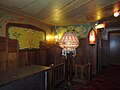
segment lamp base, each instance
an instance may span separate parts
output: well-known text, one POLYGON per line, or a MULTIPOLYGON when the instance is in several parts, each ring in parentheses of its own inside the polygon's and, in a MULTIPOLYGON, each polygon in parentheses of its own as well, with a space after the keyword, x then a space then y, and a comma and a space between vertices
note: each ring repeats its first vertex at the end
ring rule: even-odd
POLYGON ((64 82, 60 85, 57 87, 58 88, 54 90, 76 90, 77 87, 73 85, 69 82, 66 81, 64 82))

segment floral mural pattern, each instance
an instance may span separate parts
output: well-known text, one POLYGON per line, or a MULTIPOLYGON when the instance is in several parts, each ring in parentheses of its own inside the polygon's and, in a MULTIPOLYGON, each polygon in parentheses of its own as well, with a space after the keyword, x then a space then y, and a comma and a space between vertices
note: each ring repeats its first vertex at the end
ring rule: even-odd
POLYGON ((22 49, 30 48, 28 49, 33 48, 37 48, 35 49, 39 48, 40 44, 39 46, 40 43, 39 42, 44 40, 44 33, 42 32, 31 29, 25 28, 24 28, 13 27, 9 28, 9 38, 12 39, 17 39, 19 43, 19 48, 22 49))
POLYGON ((82 38, 86 38, 88 35, 89 30, 91 29, 91 26, 88 22, 87 24, 75 25, 66 26, 62 26, 56 27, 56 31, 55 34, 57 34, 60 38, 63 34, 64 33, 68 31, 75 33, 79 39, 82 38))
POLYGON ((1 37, 5 37, 6 35, 6 27, 7 23, 18 23, 29 24, 34 25, 44 30, 49 31, 51 30, 51 27, 45 24, 43 24, 39 22, 39 23, 36 21, 30 19, 23 16, 15 15, 12 13, 13 14, 1 11, 0 14, 0 35, 1 37))

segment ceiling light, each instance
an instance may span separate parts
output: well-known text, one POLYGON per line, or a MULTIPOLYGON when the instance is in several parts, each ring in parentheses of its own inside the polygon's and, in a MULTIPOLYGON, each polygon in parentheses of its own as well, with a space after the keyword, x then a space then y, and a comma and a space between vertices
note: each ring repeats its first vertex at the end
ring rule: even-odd
POLYGON ((114 17, 118 17, 120 13, 119 11, 115 11, 114 13, 114 17))

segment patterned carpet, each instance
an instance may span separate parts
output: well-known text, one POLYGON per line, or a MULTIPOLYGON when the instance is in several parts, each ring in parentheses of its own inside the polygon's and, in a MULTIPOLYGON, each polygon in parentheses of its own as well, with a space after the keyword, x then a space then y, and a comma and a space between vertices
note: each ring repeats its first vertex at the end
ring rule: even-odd
POLYGON ((55 89, 56 90, 120 90, 120 65, 115 65, 113 66, 112 66, 108 68, 104 69, 104 71, 103 71, 99 74, 96 76, 98 77, 92 78, 91 82, 90 80, 90 85, 88 86, 82 86, 78 84, 76 84, 75 83, 74 88, 69 89, 63 87, 65 86, 60 86, 55 89))

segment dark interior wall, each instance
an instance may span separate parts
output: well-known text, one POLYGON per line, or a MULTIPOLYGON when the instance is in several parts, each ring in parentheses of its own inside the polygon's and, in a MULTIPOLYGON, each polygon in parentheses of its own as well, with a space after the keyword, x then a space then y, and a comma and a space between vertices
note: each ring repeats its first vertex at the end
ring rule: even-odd
POLYGON ((114 63, 119 64, 120 63, 118 58, 120 58, 119 55, 120 51, 119 53, 120 49, 119 51, 120 46, 119 48, 120 44, 120 39, 119 38, 120 36, 119 31, 120 33, 120 28, 118 27, 111 27, 113 28, 108 28, 104 30, 108 30, 107 37, 109 38, 107 40, 101 39, 101 50, 100 48, 101 52, 101 66, 108 66, 113 63, 116 64, 114 63))
POLYGON ((119 17, 114 17, 108 18, 105 20, 106 24, 106 28, 110 28, 115 27, 113 28, 117 27, 116 28, 120 27, 120 17, 118 16, 119 17))
POLYGON ((6 69, 11 69, 18 68, 18 54, 19 56, 18 49, 18 42, 19 41, 15 40, 8 39, 8 43, 6 45, 6 69))
POLYGON ((88 47, 88 45, 87 38, 82 38, 84 39, 80 39, 79 42, 80 42, 79 46, 76 50, 75 63, 83 65, 87 63, 89 58, 88 55, 88 50, 89 52, 88 47))
MULTIPOLYGON (((111 38, 109 37, 109 33, 112 32, 116 32, 117 35, 119 33, 115 31, 120 31, 120 19, 119 21, 120 17, 114 18, 116 17, 111 17, 113 18, 108 18, 110 19, 104 21, 106 22, 106 27, 103 29, 101 29, 101 34, 99 35, 100 37, 98 38, 102 41, 97 43, 100 43, 102 45, 98 46, 98 51, 100 51, 100 53, 98 53, 99 57, 97 60, 98 60, 98 64, 100 65, 100 68, 104 67, 105 65, 105 67, 110 65, 111 61, 110 59, 113 57, 110 58, 110 55, 111 57, 109 50, 110 52, 109 48, 110 44, 109 42, 111 38)), ((113 49, 114 49, 118 46, 114 46, 113 49)), ((118 51, 117 55, 119 53, 118 51)), ((115 51, 113 50, 112 50, 111 51, 115 51)), ((112 53, 115 54, 114 52, 112 53)), ((116 50, 118 50, 117 48, 116 50)), ((119 43, 119 40, 118 41, 119 43)))
POLYGON ((0 46, 0 71, 4 71, 6 68, 6 41, 5 43, 6 39, 2 37, 0 37, 0 43, 1 41, 0 46))
POLYGON ((55 65, 60 63, 64 61, 63 57, 62 56, 62 50, 59 46, 58 44, 51 46, 47 46, 46 49, 46 64, 49 65, 54 64, 55 65))
MULTIPOLYGON (((4 44, 1 44, 0 53, 1 53, 0 56, 1 59, 0 60, 1 63, 0 70, 4 70, 8 68, 9 69, 21 67, 27 65, 33 64, 44 65, 48 65, 48 66, 52 64, 58 64, 64 61, 62 55, 62 50, 59 46, 59 45, 55 44, 57 45, 45 45, 44 43, 43 47, 41 43, 40 49, 34 49, 26 50, 28 49, 23 50, 19 50, 18 43, 16 40, 12 40, 10 39, 8 44, 6 44, 6 38, 1 37, 0 40, 1 38, 1 43, 2 43, 4 44)), ((77 53, 75 59, 75 63, 84 65, 85 64, 89 62, 88 49, 89 48, 88 45, 86 37, 85 39, 80 39, 80 44, 78 48, 77 49, 77 53)), ((92 53, 92 50, 89 52, 92 53)), ((92 56, 91 58, 93 58, 92 56)))
POLYGON ((17 40, 12 40, 8 39, 8 43, 6 43, 6 38, 2 37, 0 37, 1 42, 0 47, 1 47, 0 50, 0 71, 5 71, 3 70, 18 68, 18 44, 17 40))
POLYGON ((109 60, 110 64, 115 64, 120 65, 120 59, 119 61, 120 57, 120 29, 117 30, 119 31, 113 31, 109 32, 109 60))
POLYGON ((101 63, 104 68, 105 65, 105 67, 109 65, 108 54, 109 56, 108 45, 108 40, 101 40, 101 63))

